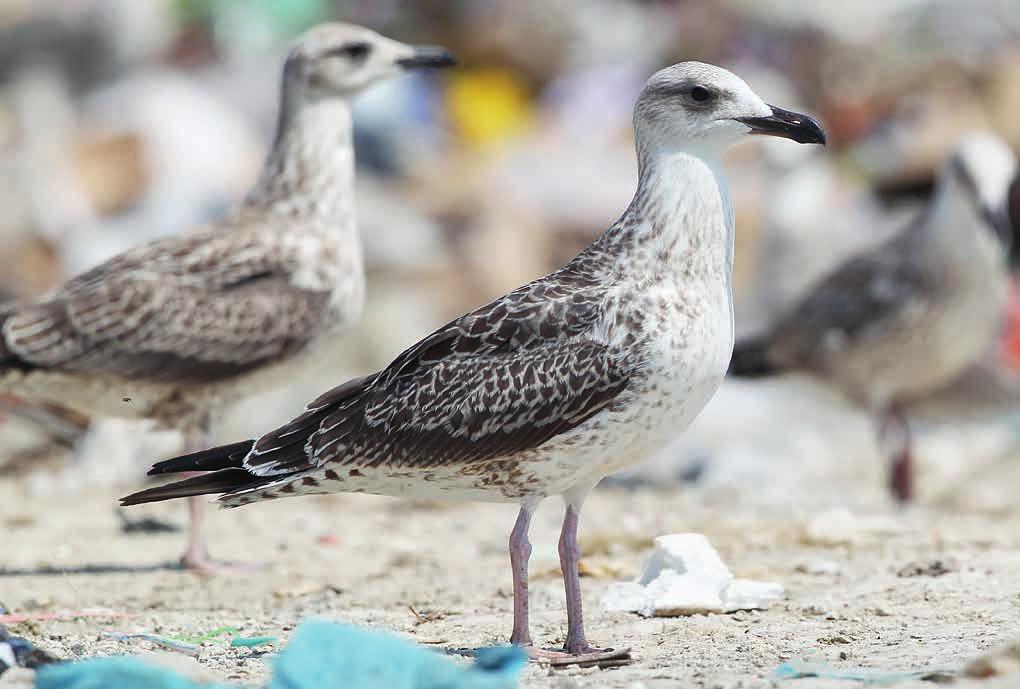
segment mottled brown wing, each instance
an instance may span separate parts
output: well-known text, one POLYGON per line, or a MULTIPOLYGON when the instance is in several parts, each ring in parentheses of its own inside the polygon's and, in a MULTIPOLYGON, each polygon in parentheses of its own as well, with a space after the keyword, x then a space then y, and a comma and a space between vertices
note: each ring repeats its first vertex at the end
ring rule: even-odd
POLYGON ((107 373, 150 380, 201 381, 230 376, 282 356, 301 346, 316 329, 328 300, 327 292, 294 287, 289 278, 290 266, 268 246, 221 235, 199 235, 159 242, 124 254, 68 282, 59 292, 43 301, 13 308, 3 320, 4 348, 10 355, 4 365, 94 373, 107 373))
POLYGON ((471 463, 533 448, 580 424, 606 407, 625 389, 631 376, 607 344, 597 339, 592 328, 599 315, 601 291, 590 285, 567 285, 538 281, 451 323, 410 348, 379 374, 336 389, 294 422, 259 439, 245 466, 260 476, 335 463, 363 466, 426 467, 471 463))

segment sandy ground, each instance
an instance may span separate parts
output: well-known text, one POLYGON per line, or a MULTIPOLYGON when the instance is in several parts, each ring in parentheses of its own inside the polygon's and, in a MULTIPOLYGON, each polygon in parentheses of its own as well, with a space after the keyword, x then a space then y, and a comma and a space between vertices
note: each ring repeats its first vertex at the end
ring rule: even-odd
MULTIPOLYGON (((893 509, 876 489, 873 502, 854 505, 855 519, 847 523, 825 505, 838 504, 839 482, 831 482, 809 499, 766 508, 730 494, 698 490, 604 487, 594 492, 583 514, 584 591, 590 640, 600 644, 633 647, 636 663, 614 670, 526 668, 523 687, 625 687, 630 689, 684 686, 726 689, 785 686, 802 688, 859 686, 844 680, 774 680, 773 671, 786 660, 811 660, 842 668, 861 666, 891 670, 958 670, 970 659, 1003 642, 1020 637, 1020 511, 988 513, 925 508, 893 509), (768 611, 651 619, 602 612, 601 597, 610 582, 635 576, 655 535, 683 531, 704 532, 738 576, 782 582, 787 598, 768 611)), ((10 628, 61 657, 151 651, 148 641, 120 642, 101 637, 103 630, 144 631, 167 635, 198 635, 228 624, 248 635, 275 635, 285 640, 299 621, 313 615, 389 629, 436 648, 474 647, 505 642, 510 628, 510 579, 505 543, 516 512, 512 505, 423 504, 364 496, 332 496, 280 501, 234 511, 210 510, 211 544, 218 557, 267 562, 264 571, 228 578, 200 578, 174 568, 184 534, 124 535, 113 499, 118 489, 91 488, 75 497, 28 497, 22 480, 0 483, 0 601, 11 611, 34 612, 101 607, 127 615, 17 624, 10 628)), ((532 573, 533 636, 547 646, 563 641, 564 607, 555 548, 561 504, 549 499, 534 519, 532 573)), ((213 676, 256 686, 267 675, 266 650, 234 649, 219 641, 206 643, 198 662, 213 676)), ((131 517, 153 516, 184 525, 183 504, 134 507, 131 517)), ((955 686, 1017 686, 1019 675, 993 682, 962 681, 955 686)), ((913 679, 896 686, 933 686, 913 679)))

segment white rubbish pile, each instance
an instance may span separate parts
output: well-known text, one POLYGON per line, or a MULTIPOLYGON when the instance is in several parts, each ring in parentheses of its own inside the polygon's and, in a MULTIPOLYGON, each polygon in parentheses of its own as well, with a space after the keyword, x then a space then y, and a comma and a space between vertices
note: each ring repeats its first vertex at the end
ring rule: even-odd
POLYGON ((694 533, 662 535, 655 539, 653 552, 637 581, 611 584, 603 599, 603 608, 609 612, 634 612, 644 616, 674 616, 704 613, 724 613, 742 610, 765 609, 784 595, 784 588, 780 584, 735 578, 705 536, 694 533))

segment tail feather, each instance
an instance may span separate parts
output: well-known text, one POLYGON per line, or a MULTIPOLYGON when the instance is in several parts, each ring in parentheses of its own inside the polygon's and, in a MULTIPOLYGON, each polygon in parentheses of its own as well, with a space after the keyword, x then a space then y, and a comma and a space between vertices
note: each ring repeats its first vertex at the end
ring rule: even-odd
POLYGON ((243 468, 243 461, 254 444, 255 440, 245 440, 200 451, 180 456, 154 464, 147 473, 151 476, 172 473, 199 471, 208 472, 236 468, 243 468))
POLYGON ((13 306, 9 303, 0 303, 0 369, 13 367, 13 365, 18 359, 7 343, 6 335, 4 335, 4 327, 6 322, 12 313, 13 306))
POLYGON ((134 493, 121 499, 120 504, 126 506, 208 494, 221 494, 243 489, 255 488, 263 484, 279 480, 280 476, 268 477, 258 477, 243 469, 237 468, 229 468, 185 479, 134 493))
POLYGON ((727 374, 736 377, 755 378, 779 374, 780 368, 769 356, 770 338, 764 335, 749 338, 736 343, 727 374))
POLYGON ((22 359, 14 349, 10 346, 4 333, 5 328, 5 324, 10 317, 14 315, 16 306, 15 302, 2 302, 0 305, 0 374, 9 371, 20 371, 25 372, 30 371, 36 367, 31 363, 22 359))

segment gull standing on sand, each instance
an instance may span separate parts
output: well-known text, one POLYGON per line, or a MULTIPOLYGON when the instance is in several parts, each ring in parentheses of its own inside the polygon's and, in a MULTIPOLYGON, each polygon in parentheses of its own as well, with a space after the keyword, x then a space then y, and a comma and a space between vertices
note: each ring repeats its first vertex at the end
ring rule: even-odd
POLYGON ((990 133, 965 136, 942 166, 930 208, 902 233, 846 262, 807 291, 807 295, 766 333, 737 344, 729 374, 740 377, 758 377, 801 371, 832 382, 853 399, 879 417, 878 430, 882 446, 891 449, 890 487, 899 501, 908 501, 914 493, 910 435, 902 405, 943 387, 991 351, 1003 319, 1008 280, 1007 259, 1012 233, 1008 212, 1008 191, 1017 171, 1017 160, 1006 144, 990 133))
MULTIPOLYGON (((444 48, 408 46, 357 26, 335 23, 314 27, 297 40, 285 61, 276 136, 257 183, 242 203, 223 221, 196 232, 134 248, 70 280, 48 297, 34 303, 0 305, 0 391, 56 402, 89 415, 152 418, 164 427, 182 430, 191 448, 207 446, 213 417, 226 402, 286 381, 292 367, 311 362, 309 351, 358 319, 365 301, 362 250, 354 218, 354 168, 350 100, 366 87, 414 68, 448 66, 455 61, 444 48)), ((211 571, 226 567, 209 559, 203 539, 203 505, 192 500, 190 537, 183 563, 193 569, 211 571)))
POLYGON ((220 503, 232 507, 293 495, 339 492, 517 502, 522 506, 509 540, 514 596, 513 644, 531 646, 528 619, 528 530, 532 513, 544 497, 560 494, 566 503, 559 548, 567 605, 568 631, 563 651, 533 651, 537 654, 599 659, 608 653, 589 644, 583 628, 578 569, 577 521, 586 495, 606 475, 643 459, 681 433, 717 389, 726 371, 733 345, 732 291, 733 217, 722 172, 723 151, 750 134, 771 134, 806 143, 824 143, 824 132, 811 118, 769 106, 738 77, 718 67, 689 61, 656 72, 642 89, 633 114, 640 177, 633 200, 617 222, 565 266, 449 323, 401 354, 384 370, 343 384, 315 399, 295 420, 261 437, 158 463, 149 473, 211 472, 126 497, 125 505, 203 494, 221 494, 220 503))

